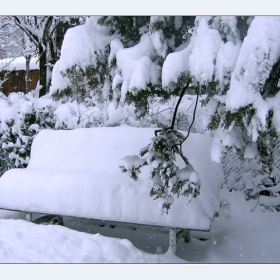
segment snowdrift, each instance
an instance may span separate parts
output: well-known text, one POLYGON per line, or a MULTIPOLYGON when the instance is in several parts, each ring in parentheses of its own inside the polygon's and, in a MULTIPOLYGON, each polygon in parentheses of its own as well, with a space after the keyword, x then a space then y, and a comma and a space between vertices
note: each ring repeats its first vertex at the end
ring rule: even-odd
POLYGON ((151 186, 147 184, 148 166, 140 175, 138 181, 134 181, 120 171, 119 166, 124 156, 138 154, 140 149, 147 145, 154 134, 154 129, 148 128, 138 128, 126 126, 119 127, 106 127, 70 130, 42 130, 33 141, 31 152, 31 159, 27 168, 8 170, 0 179, 0 208, 31 212, 55 214, 105 220, 127 222, 181 228, 209 230, 215 213, 219 211, 219 204, 220 188, 223 181, 223 173, 220 165, 211 161, 210 152, 212 143, 212 139, 207 136, 199 134, 191 134, 183 146, 183 151, 199 175, 201 182, 201 194, 188 205, 185 197, 176 198, 168 214, 162 213, 159 201, 150 197, 149 193, 151 186))

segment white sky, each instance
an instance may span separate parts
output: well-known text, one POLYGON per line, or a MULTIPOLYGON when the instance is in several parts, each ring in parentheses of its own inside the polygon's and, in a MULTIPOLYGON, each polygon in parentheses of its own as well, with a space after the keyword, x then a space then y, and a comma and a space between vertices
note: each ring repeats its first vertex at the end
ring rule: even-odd
POLYGON ((280 6, 278 0, 246 0, 246 5, 244 5, 244 0, 227 1, 223 0, 199 0, 195 1, 191 0, 142 0, 137 2, 128 0, 105 0, 101 1, 97 0, 81 0, 77 1, 71 0, 49 0, 47 5, 38 5, 38 0, 12 0, 1 7, 1 15, 8 14, 13 15, 48 14, 72 15, 70 14, 81 15, 133 15, 164 15, 223 15, 280 15, 280 6))

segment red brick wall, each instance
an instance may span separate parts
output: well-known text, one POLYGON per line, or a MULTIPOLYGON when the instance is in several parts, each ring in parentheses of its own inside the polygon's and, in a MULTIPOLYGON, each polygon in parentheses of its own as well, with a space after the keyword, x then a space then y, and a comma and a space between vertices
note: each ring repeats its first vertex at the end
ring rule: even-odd
MULTIPOLYGON (((17 71, 12 71, 7 74, 7 81, 6 81, 2 84, 2 88, 0 90, 2 92, 7 96, 12 92, 24 92, 25 94, 25 71, 23 70, 15 70, 17 71)), ((29 86, 30 90, 34 90, 36 87, 39 80, 39 70, 30 70, 29 75, 29 81, 30 79, 29 86)), ((5 71, 1 71, 3 72, 0 72, 0 79, 3 80, 5 75, 5 71)))

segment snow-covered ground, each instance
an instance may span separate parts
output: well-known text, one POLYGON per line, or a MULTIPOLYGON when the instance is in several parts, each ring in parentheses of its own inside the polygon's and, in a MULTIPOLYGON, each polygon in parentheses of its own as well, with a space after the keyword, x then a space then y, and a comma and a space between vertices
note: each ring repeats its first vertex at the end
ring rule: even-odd
POLYGON ((168 245, 168 232, 162 228, 135 228, 109 224, 104 225, 95 223, 82 219, 64 218, 65 226, 51 225, 38 225, 21 220, 23 215, 13 212, 1 211, 0 228, 0 263, 7 263, 179 263, 183 262, 192 263, 280 263, 280 245, 279 240, 280 226, 278 213, 266 213, 249 211, 254 207, 254 202, 250 203, 246 202, 239 192, 233 193, 223 191, 231 205, 230 209, 226 207, 220 217, 215 220, 209 233, 199 232, 192 232, 192 239, 189 244, 180 239, 175 257, 171 252, 166 252, 168 245))

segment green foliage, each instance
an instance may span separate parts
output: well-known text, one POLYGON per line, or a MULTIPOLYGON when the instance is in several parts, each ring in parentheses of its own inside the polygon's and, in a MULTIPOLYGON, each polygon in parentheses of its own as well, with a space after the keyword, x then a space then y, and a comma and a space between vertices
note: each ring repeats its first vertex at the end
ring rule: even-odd
POLYGON ((271 70, 268 78, 262 88, 261 93, 263 97, 268 97, 275 96, 275 95, 279 89, 278 86, 278 85, 280 78, 280 57, 278 60, 273 66, 271 70))
POLYGON ((152 96, 152 94, 150 91, 146 90, 140 90, 142 91, 138 91, 137 95, 132 94, 134 93, 128 92, 127 91, 125 103, 126 102, 129 105, 133 104, 135 107, 135 108, 134 112, 137 118, 139 119, 145 116, 147 113, 149 109, 149 98, 153 97, 152 96))
POLYGON ((61 76, 68 78, 71 84, 62 90, 58 90, 54 93, 52 95, 53 100, 56 101, 61 100, 65 102, 75 100, 79 103, 84 102, 88 98, 94 97, 95 101, 102 103, 103 101, 102 91, 105 81, 109 75, 109 67, 106 62, 109 52, 109 47, 102 51, 95 52, 96 59, 83 68, 79 65, 75 64, 71 68, 67 68, 65 72, 61 72, 61 76))
POLYGON ((151 139, 151 143, 140 151, 140 157, 147 156, 140 165, 134 165, 128 169, 123 166, 120 167, 123 172, 129 172, 130 177, 137 181, 141 168, 146 165, 149 165, 150 169, 150 178, 153 185, 149 194, 156 199, 163 199, 162 208, 163 212, 168 213, 175 197, 184 196, 190 200, 196 197, 200 194, 200 183, 196 173, 193 169, 191 165, 187 165, 183 168, 179 167, 176 162, 176 153, 178 153, 178 149, 177 145, 180 145, 184 139, 184 135, 177 131, 165 127, 160 130, 155 137, 151 139))
POLYGON ((1 175, 10 168, 23 168, 27 167, 30 158, 31 146, 34 138, 42 128, 48 128, 54 129, 55 125, 54 117, 53 113, 55 109, 50 105, 43 107, 36 108, 32 101, 25 100, 22 104, 26 110, 19 108, 16 112, 16 114, 4 119, 0 123, 0 144, 1 148, 0 153, 0 173, 1 175))
MULTIPOLYGON (((116 107, 120 105, 120 101, 135 107, 135 113, 138 119, 145 117, 149 108, 149 101, 156 96, 162 97, 164 100, 168 100, 171 95, 176 95, 181 85, 183 85, 187 78, 183 73, 174 87, 167 90, 162 89, 161 83, 160 72, 159 70, 158 81, 148 83, 145 89, 141 88, 135 88, 125 93, 121 93, 123 81, 119 82, 112 90, 112 82, 116 74, 122 77, 122 71, 118 67, 117 57, 113 53, 109 61, 110 46, 108 45, 105 50, 95 52, 96 57, 95 61, 90 62, 85 68, 78 65, 74 65, 61 73, 62 76, 68 78, 70 82, 64 89, 60 89, 52 94, 53 100, 65 102, 73 100, 77 100, 79 103, 88 100, 92 104, 96 102, 102 104, 105 100, 113 101, 116 107), (109 93, 106 97, 102 96, 102 90, 106 80, 109 84, 109 93), (125 98, 121 99, 122 94, 125 94, 125 98)), ((192 28, 194 24, 195 17, 182 17, 166 16, 162 17, 138 16, 103 16, 98 19, 98 24, 111 28, 111 34, 116 34, 123 44, 125 48, 129 48, 138 44, 142 35, 146 33, 151 35, 157 31, 161 32, 160 39, 163 45, 167 44, 167 54, 187 40, 192 28)), ((160 69, 164 61, 164 54, 160 55, 156 54, 147 54, 153 63, 160 69)))
POLYGON ((145 29, 148 29, 148 25, 150 20, 150 16, 103 16, 98 20, 98 24, 111 27, 111 34, 120 34, 121 36, 121 40, 125 47, 130 47, 134 45, 140 41, 140 38, 145 29), (140 28, 142 28, 143 32, 140 31, 140 28))
POLYGON ((223 121, 223 127, 226 129, 230 129, 228 128, 232 125, 233 121, 235 125, 242 127, 247 127, 250 123, 252 119, 252 118, 256 112, 256 110, 257 109, 253 108, 252 104, 250 104, 244 107, 241 107, 237 110, 233 112, 231 111, 226 111, 225 113, 225 117, 223 121))
POLYGON ((195 23, 195 16, 164 16, 161 21, 161 19, 152 23, 150 23, 149 27, 149 31, 152 33, 156 31, 157 30, 162 30, 164 35, 164 37, 168 43, 168 47, 168 51, 170 52, 187 40, 187 37, 190 33, 195 23), (174 40, 174 44, 169 43, 173 40, 174 40))
MULTIPOLYGON (((190 166, 180 169, 176 163, 175 151, 176 151, 175 145, 179 145, 183 141, 184 137, 181 133, 169 129, 165 127, 152 140, 149 148, 147 160, 151 166, 151 177, 154 184, 151 190, 150 194, 156 198, 163 198, 176 196, 177 197, 181 196, 196 197, 199 193, 199 182, 190 181, 189 173, 191 169, 190 166)), ((163 211, 168 212, 172 202, 166 201, 163 205, 163 211)))
POLYGON ((186 35, 191 29, 194 25, 195 16, 184 16, 180 17, 168 16, 160 17, 163 19, 161 20, 150 23, 150 16, 102 16, 98 21, 99 25, 111 26, 111 34, 121 34, 121 40, 125 47, 129 47, 133 46, 139 42, 142 34, 148 31, 152 33, 157 30, 163 30, 164 36, 167 40, 174 40, 174 45, 169 44, 169 49, 172 50, 176 47, 183 43, 186 39, 186 35))
POLYGON ((163 88, 159 85, 154 85, 150 83, 149 82, 146 89, 135 89, 134 93, 130 92, 127 92, 125 101, 128 105, 132 105, 131 104, 135 106, 135 108, 134 112, 137 119, 143 118, 148 113, 149 107, 149 101, 153 99, 155 96, 160 97, 164 100, 168 100, 170 98, 170 94, 166 91, 162 89, 163 88))
POLYGON ((206 97, 203 101, 203 106, 206 106, 212 98, 216 95, 225 95, 227 91, 229 88, 229 84, 228 84, 225 86, 221 87, 220 83, 221 82, 212 80, 213 81, 206 83, 208 84, 201 85, 201 93, 202 95, 206 95, 206 97))
POLYGON ((128 172, 129 175, 132 180, 136 181, 138 180, 138 176, 141 172, 142 167, 146 166, 148 164, 146 160, 139 160, 141 161, 137 164, 133 164, 133 165, 129 167, 125 167, 124 165, 119 166, 119 167, 123 173, 128 172))
MULTIPOLYGON (((70 86, 68 86, 62 90, 59 90, 59 88, 56 92, 52 94, 52 97, 54 101, 57 101, 65 99, 67 100, 71 98, 73 94, 72 90, 70 86)), ((62 73, 61 73, 62 75, 64 74, 62 73)))
POLYGON ((211 120, 207 127, 207 129, 211 130, 214 131, 212 130, 217 130, 221 121, 221 116, 217 111, 211 116, 211 120))
POLYGON ((190 83, 191 80, 189 75, 185 73, 181 73, 177 78, 177 80, 176 82, 172 81, 166 88, 163 88, 167 91, 166 95, 171 94, 174 96, 175 96, 179 95, 180 89, 184 88, 186 84, 190 83))
POLYGON ((274 125, 273 120, 272 122, 274 112, 270 110, 268 115, 267 118, 267 126, 265 130, 260 132, 257 142, 258 149, 260 156, 259 160, 262 165, 262 172, 265 173, 272 174, 274 170, 275 162, 275 156, 274 152, 279 142, 279 136, 274 125))

